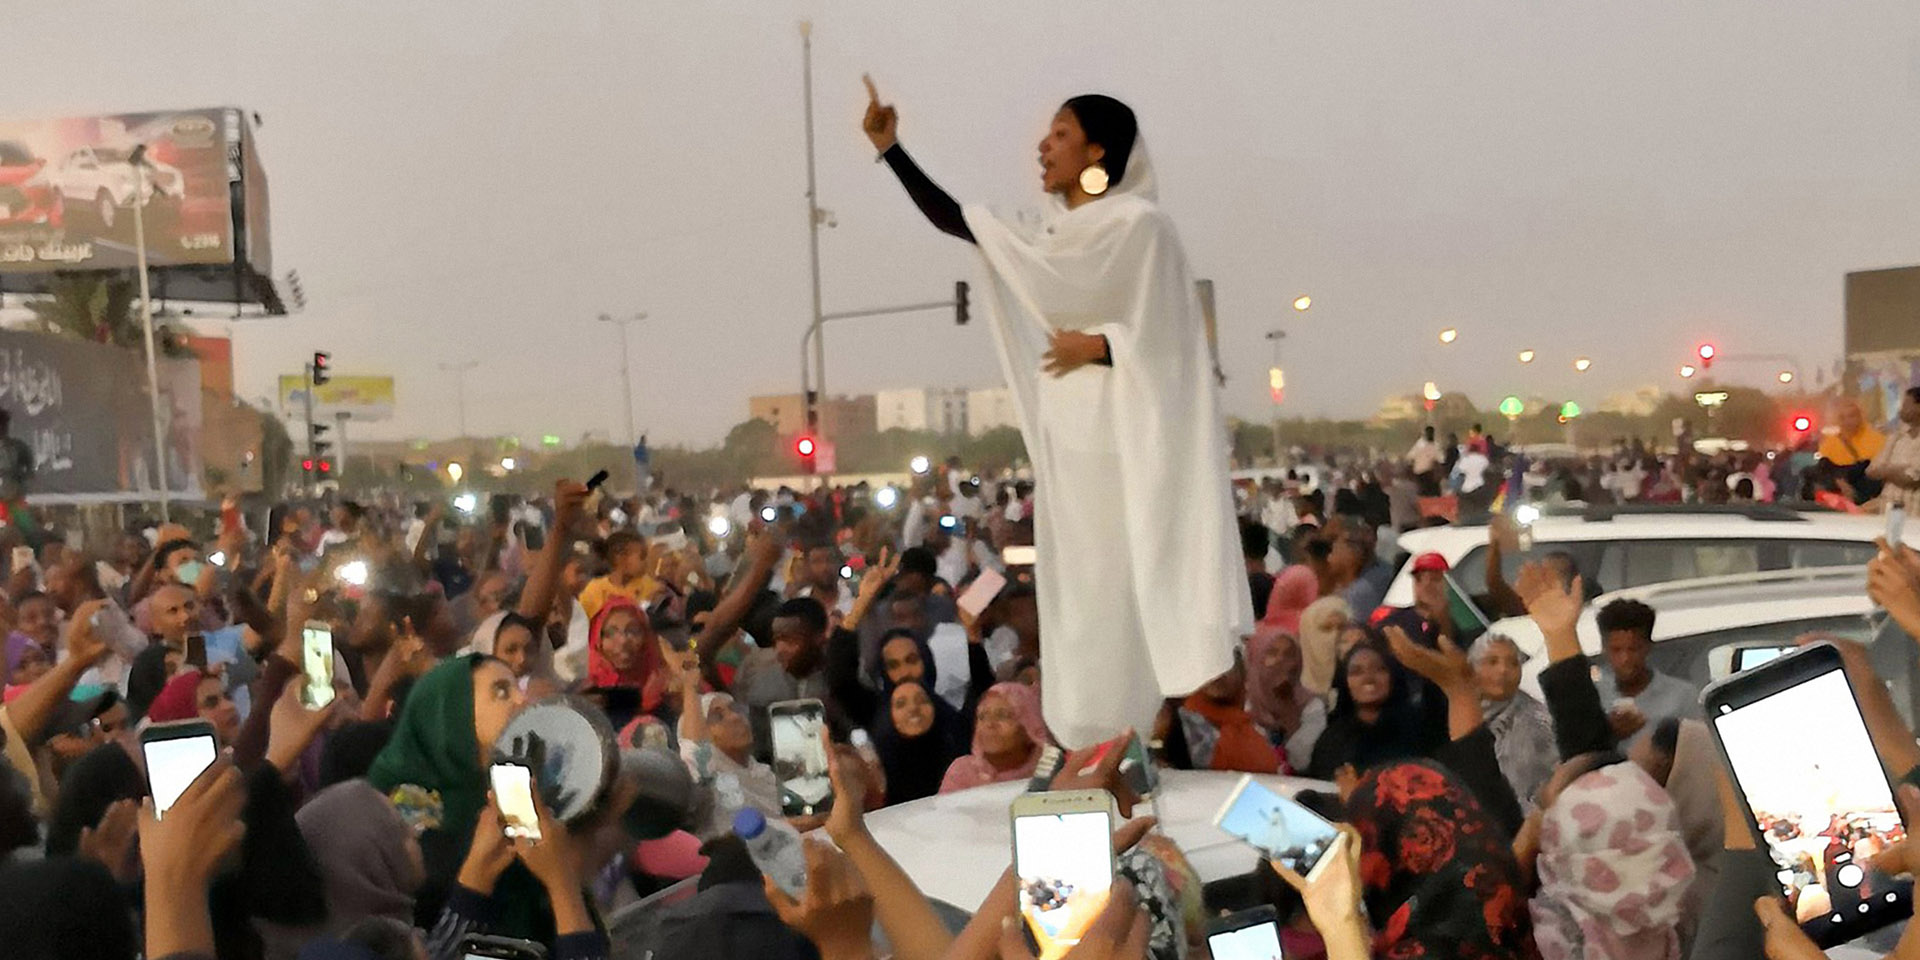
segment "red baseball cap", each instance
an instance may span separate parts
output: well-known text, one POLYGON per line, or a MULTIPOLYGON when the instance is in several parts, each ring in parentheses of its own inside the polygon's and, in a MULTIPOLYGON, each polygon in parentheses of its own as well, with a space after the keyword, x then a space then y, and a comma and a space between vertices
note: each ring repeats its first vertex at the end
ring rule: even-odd
POLYGON ((1412 572, 1416 574, 1420 573, 1433 572, 1445 573, 1450 571, 1450 565, 1443 555, 1436 552, 1428 552, 1418 555, 1412 562, 1412 572))

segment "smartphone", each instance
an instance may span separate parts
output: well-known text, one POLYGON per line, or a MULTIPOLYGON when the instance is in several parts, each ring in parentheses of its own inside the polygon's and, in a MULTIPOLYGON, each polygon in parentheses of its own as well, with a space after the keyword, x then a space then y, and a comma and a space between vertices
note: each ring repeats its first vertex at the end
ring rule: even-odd
POLYGON ((307 620, 302 631, 303 670, 309 681, 301 696, 301 703, 309 710, 321 709, 330 704, 335 697, 334 648, 331 626, 327 621, 307 620))
MULTIPOLYGON (((1113 750, 1121 750, 1126 752, 1118 771, 1130 789, 1141 799, 1150 799, 1157 789, 1158 777, 1144 743, 1136 733, 1116 737, 1097 746, 1078 772, 1084 774, 1098 767, 1113 750)), ((1036 792, 1046 790, 1065 763, 1066 758, 1059 748, 1050 744, 1044 748, 1035 772, 1029 783, 1029 789, 1036 792)))
POLYGON ((1282 960, 1277 911, 1272 905, 1263 905, 1210 920, 1208 926, 1208 941, 1210 956, 1215 960, 1282 960))
POLYGON ((956 606, 977 618, 993 601, 1005 587, 1007 583, 1006 578, 997 571, 988 568, 982 569, 971 585, 956 599, 956 606))
POLYGON ((217 757, 217 743, 211 722, 195 719, 151 725, 140 733, 140 743, 147 774, 149 789, 154 801, 156 818, 162 818, 190 785, 217 757))
POLYGON ((596 491, 606 482, 610 475, 609 471, 602 469, 595 473, 586 481, 585 486, 589 493, 596 491))
MULTIPOLYGON (((1906 512, 1903 506, 1895 505, 1888 508, 1886 521, 1885 538, 1889 546, 1897 551, 1900 547, 1903 541, 1906 512)), ((15 548, 17 553, 20 548, 15 548)))
POLYGON ((1222 831, 1247 843, 1271 860, 1278 861, 1299 876, 1312 880, 1338 833, 1334 825, 1291 798, 1271 790, 1249 774, 1243 776, 1214 819, 1215 825, 1222 831))
POLYGON ((1012 832, 1020 911, 1041 960, 1058 957, 1079 941, 1105 907, 1114 874, 1111 814, 1113 799, 1103 790, 1028 793, 1015 798, 1011 806, 1012 832))
POLYGON ((1741 647, 1733 651, 1731 663, 1733 672, 1745 671, 1776 659, 1798 648, 1793 645, 1777 645, 1775 646, 1741 647))
POLYGON ((504 525, 509 522, 512 505, 511 495, 496 493, 489 496, 489 515, 491 523, 495 525, 504 525))
POLYGON ((1753 829, 1777 867, 1776 876, 1799 926, 1823 949, 1844 943, 1911 916, 1912 883, 1871 867, 1872 856, 1906 834, 1892 790, 1861 715, 1837 648, 1822 642, 1789 652, 1753 669, 1715 682, 1702 695, 1708 718, 1753 829))
POLYGON ((538 814, 533 792, 532 770, 528 766, 517 763, 493 763, 490 768, 490 777, 493 793, 504 823, 504 833, 510 837, 523 837, 536 842, 541 839, 538 814))
POLYGON ((1013 545, 1002 548, 1002 562, 1009 567, 1022 566, 1033 566, 1037 564, 1037 547, 1013 545))
POLYGON ((463 960, 547 960, 548 954, 544 945, 534 941, 477 934, 469 934, 461 943, 460 949, 463 960))
POLYGON ((207 657, 206 641, 203 634, 192 634, 186 640, 185 663, 205 672, 209 665, 207 657))
POLYGON ((824 706, 820 700, 805 699, 775 703, 769 707, 772 742, 773 765, 779 785, 783 813, 789 817, 823 814, 831 810, 833 799, 826 748, 822 740, 822 732, 826 723, 824 706))

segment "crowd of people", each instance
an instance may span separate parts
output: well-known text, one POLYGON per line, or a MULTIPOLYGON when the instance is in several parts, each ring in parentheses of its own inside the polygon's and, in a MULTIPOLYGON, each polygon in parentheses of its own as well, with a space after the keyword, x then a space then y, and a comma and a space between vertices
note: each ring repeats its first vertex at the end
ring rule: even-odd
MULTIPOLYGON (((863 825, 866 810, 1033 776, 1055 742, 1042 715, 1032 568, 1002 559, 1032 537, 1031 486, 982 480, 950 464, 883 509, 867 486, 612 501, 570 481, 529 502, 500 497, 475 516, 433 504, 283 504, 253 518, 230 500, 201 533, 167 524, 77 546, 52 527, 13 550, 6 585, 0 796, 0 942, 16 957, 457 957, 471 934, 527 939, 569 959, 619 955, 606 920, 617 907, 683 882, 700 892, 662 912, 649 947, 658 956, 876 956, 875 923, 894 957, 1026 955, 1001 922, 1015 907, 1010 877, 955 932, 863 825), (562 693, 604 716, 622 748, 677 759, 691 788, 641 840, 627 815, 660 791, 643 776, 624 776, 590 817, 565 823, 543 810, 539 842, 507 837, 486 780, 486 758, 521 705, 562 693), (826 815, 794 815, 771 760, 770 707, 809 698, 825 705, 834 803, 826 815), (196 718, 210 723, 222 752, 163 818, 155 817, 137 738, 143 727, 196 718), (733 826, 746 809, 810 834, 807 888, 796 898, 764 882, 733 826), (309 710, 302 626, 329 623, 337 650, 332 704, 309 710), (1005 587, 969 597, 977 580, 1005 587)), ((1689 685, 1648 669, 1653 611, 1629 602, 1601 609, 1606 664, 1591 669, 1573 629, 1588 594, 1567 556, 1538 557, 1509 585, 1491 562, 1483 605, 1536 620, 1548 643, 1539 699, 1519 688, 1524 652, 1456 617, 1440 556, 1410 557, 1415 606, 1380 607, 1395 559, 1382 554, 1380 526, 1339 498, 1278 534, 1251 515, 1242 526, 1259 620, 1227 673, 1166 707, 1146 739, 1162 767, 1307 775, 1336 785, 1302 801, 1350 830, 1313 883, 1261 860, 1259 896, 1279 908, 1289 957, 1739 957, 1798 932, 1762 900, 1775 870, 1717 788, 1723 777, 1689 685)), ((1179 849, 1134 817, 1120 828, 1122 888, 1075 956, 1199 956, 1204 949, 1201 885, 1179 849)), ((1920 636, 1920 554, 1889 545, 1872 567, 1871 592, 1912 633, 1920 636)), ((1113 753, 1098 767, 1068 760, 1053 785, 1108 788, 1130 817, 1134 799, 1113 753)), ((1920 767, 1913 738, 1881 725, 1874 737, 1894 775, 1920 767)), ((1495 523, 1492 547, 1515 549, 1508 526, 1495 523)))

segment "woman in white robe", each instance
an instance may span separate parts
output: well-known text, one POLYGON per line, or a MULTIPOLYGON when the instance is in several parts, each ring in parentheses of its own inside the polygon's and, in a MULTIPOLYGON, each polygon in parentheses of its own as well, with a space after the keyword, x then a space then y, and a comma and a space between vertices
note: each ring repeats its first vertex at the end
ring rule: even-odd
POLYGON ((871 98, 862 127, 924 213, 941 230, 979 246, 986 275, 984 304, 1035 473, 1035 533, 1044 719, 1064 747, 1084 747, 1130 727, 1147 732, 1164 698, 1182 697, 1231 668, 1233 644, 1252 630, 1253 614, 1229 483, 1226 438, 1205 326, 1181 244, 1170 221, 1157 205, 1153 170, 1131 109, 1108 96, 1077 96, 1059 109, 1038 149, 1048 204, 1038 216, 1003 216, 980 206, 961 207, 922 174, 897 143, 897 112, 881 102, 868 81, 871 98))

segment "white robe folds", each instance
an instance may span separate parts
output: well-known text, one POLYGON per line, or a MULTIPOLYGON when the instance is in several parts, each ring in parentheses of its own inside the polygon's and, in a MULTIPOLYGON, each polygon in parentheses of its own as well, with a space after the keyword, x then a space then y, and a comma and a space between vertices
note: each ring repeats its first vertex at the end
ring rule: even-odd
POLYGON ((1154 202, 1153 177, 1143 144, 1136 144, 1123 180, 1108 195, 1070 211, 1057 199, 1041 219, 1005 217, 970 204, 963 212, 987 266, 985 306, 1035 472, 1036 586, 1041 629, 1043 714, 1063 747, 1086 747, 1131 725, 1146 737, 1163 698, 1183 696, 1231 668, 1233 645, 1252 629, 1254 619, 1230 489, 1225 431, 1204 323, 1182 247, 1171 222, 1154 202), (1087 366, 1057 379, 1041 371, 1050 333, 1059 328, 1104 335, 1111 347, 1112 366, 1087 366))

